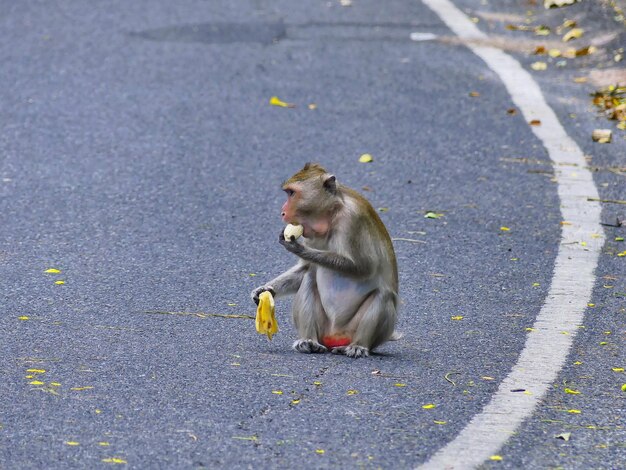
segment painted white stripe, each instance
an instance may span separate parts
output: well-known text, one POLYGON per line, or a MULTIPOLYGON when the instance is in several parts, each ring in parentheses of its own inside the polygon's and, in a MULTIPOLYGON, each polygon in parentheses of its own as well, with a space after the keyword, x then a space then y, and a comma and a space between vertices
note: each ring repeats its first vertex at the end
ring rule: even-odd
POLYGON ((484 409, 471 420, 455 439, 439 450, 423 465, 423 469, 463 469, 476 467, 498 452, 523 421, 531 415, 539 400, 544 397, 565 362, 590 298, 595 279, 594 274, 604 237, 600 221, 600 204, 587 202, 587 197, 598 198, 597 191, 581 150, 568 135, 545 100, 538 85, 517 61, 500 50, 486 45, 488 37, 448 0, 421 0, 460 38, 469 40, 467 46, 487 64, 501 79, 515 103, 527 120, 539 119, 542 126, 533 126, 532 130, 547 150, 553 162, 560 164, 575 164, 576 168, 561 166, 555 167, 563 220, 572 224, 562 226, 561 239, 549 292, 533 326, 536 331, 530 333, 517 362, 484 409), (511 393, 515 389, 524 389, 531 393, 511 393))

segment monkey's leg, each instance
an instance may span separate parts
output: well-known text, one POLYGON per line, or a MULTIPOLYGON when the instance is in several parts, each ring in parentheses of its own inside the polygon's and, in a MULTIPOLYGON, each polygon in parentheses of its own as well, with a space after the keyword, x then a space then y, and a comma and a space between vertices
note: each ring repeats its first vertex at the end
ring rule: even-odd
POLYGON ((364 303, 355 317, 360 319, 351 344, 342 350, 336 352, 342 352, 347 356, 356 358, 368 356, 371 350, 383 343, 391 338, 394 331, 396 316, 396 295, 388 291, 375 291, 364 303))
POLYGON ((317 289, 317 285, 315 279, 315 269, 309 269, 303 278, 300 286, 295 296, 293 303, 293 319, 300 338, 294 342, 293 347, 296 351, 303 353, 323 353, 328 349, 319 342, 319 336, 321 332, 325 331, 328 320, 322 306, 317 289))

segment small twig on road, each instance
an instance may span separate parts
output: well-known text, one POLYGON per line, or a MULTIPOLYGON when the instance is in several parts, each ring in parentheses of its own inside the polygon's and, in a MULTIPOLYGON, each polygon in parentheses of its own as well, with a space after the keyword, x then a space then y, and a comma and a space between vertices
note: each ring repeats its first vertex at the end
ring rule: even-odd
POLYGON ((587 201, 599 202, 604 203, 608 203, 621 204, 626 205, 626 200, 617 200, 607 199, 591 198, 589 197, 588 196, 587 201))
POLYGON ((427 242, 422 240, 411 239, 407 238, 392 238, 392 241, 404 241, 408 242, 417 243, 427 244, 427 242))
POLYGON ((445 380, 452 384, 454 386, 456 386, 456 383, 448 377, 450 377, 450 375, 458 374, 462 374, 460 372, 452 371, 450 372, 449 372, 444 376, 445 380))
POLYGON ((195 316, 199 318, 215 317, 224 318, 228 318, 255 319, 255 316, 244 314, 224 314, 216 313, 194 312, 181 312, 159 311, 145 311, 142 313, 150 314, 173 315, 178 315, 195 316))

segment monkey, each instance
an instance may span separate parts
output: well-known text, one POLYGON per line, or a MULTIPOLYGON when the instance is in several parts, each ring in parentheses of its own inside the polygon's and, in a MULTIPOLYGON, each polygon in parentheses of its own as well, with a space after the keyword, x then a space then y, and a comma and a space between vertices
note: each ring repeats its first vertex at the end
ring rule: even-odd
POLYGON ((329 173, 319 164, 310 162, 281 185, 288 198, 281 209, 282 222, 303 225, 303 238, 296 240, 292 235, 288 241, 281 230, 278 242, 289 252, 297 256, 298 260, 294 266, 268 283, 252 290, 251 299, 258 304, 260 293, 268 291, 277 298, 293 294, 292 315, 299 338, 292 344, 295 350, 302 353, 322 353, 328 351, 354 358, 365 357, 384 342, 399 337, 394 332, 397 315, 398 293, 398 273, 396 257, 389 233, 374 208, 360 193, 339 183, 334 175, 329 173))

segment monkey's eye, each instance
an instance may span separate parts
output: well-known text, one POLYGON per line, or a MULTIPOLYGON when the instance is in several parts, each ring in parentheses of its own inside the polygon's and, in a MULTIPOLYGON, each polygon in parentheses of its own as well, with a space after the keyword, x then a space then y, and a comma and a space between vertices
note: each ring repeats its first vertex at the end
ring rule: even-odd
POLYGON ((288 189, 290 188, 284 190, 288 197, 292 197, 295 193, 296 192, 292 189, 288 189))

